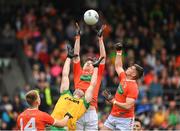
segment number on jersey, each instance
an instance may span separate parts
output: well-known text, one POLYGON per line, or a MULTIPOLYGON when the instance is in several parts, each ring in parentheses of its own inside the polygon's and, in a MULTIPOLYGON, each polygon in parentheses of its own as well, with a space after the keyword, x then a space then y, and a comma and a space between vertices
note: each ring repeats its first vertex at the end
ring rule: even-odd
POLYGON ((36 130, 35 118, 33 116, 27 123, 25 126, 23 126, 23 120, 21 117, 20 121, 20 125, 21 131, 23 130, 26 131, 31 131, 29 130, 33 131, 37 131, 36 130), (24 129, 22 128, 24 127, 24 129))

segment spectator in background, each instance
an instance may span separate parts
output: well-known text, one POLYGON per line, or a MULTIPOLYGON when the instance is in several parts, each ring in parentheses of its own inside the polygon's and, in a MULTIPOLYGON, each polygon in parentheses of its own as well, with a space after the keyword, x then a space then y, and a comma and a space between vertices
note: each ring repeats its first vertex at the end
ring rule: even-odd
POLYGON ((15 31, 12 29, 10 24, 8 23, 6 23, 2 32, 2 36, 6 38, 15 38, 16 34, 15 36, 15 31))
POLYGON ((19 114, 20 113, 25 109, 25 106, 22 102, 19 96, 20 95, 15 95, 13 101, 12 106, 13 104, 13 111, 19 114))
POLYGON ((156 33, 155 38, 153 40, 153 47, 157 53, 158 50, 159 51, 161 51, 162 47, 163 49, 164 44, 165 44, 163 39, 161 37, 159 33, 156 33))
POLYGON ((176 125, 178 125, 176 124, 180 121, 180 117, 178 113, 177 114, 176 103, 175 101, 170 101, 169 105, 169 109, 167 110, 168 118, 167 117, 168 121, 168 125, 175 127, 174 126, 176 125))
POLYGON ((142 131, 143 130, 142 125, 142 123, 139 119, 135 118, 133 129, 133 131, 142 131))
POLYGON ((154 127, 161 127, 166 125, 167 128, 167 117, 165 111, 160 107, 157 112, 155 112, 152 118, 152 122, 154 123, 152 123, 154 127))
POLYGON ((2 107, 7 104, 11 104, 11 102, 8 94, 6 93, 5 92, 2 96, 2 101, 1 99, 0 106, 2 107))
POLYGON ((31 27, 36 21, 35 11, 34 8, 31 8, 27 13, 24 18, 24 22, 27 26, 28 24, 28 27, 31 27))
POLYGON ((152 83, 150 84, 149 91, 149 96, 150 100, 153 100, 153 97, 155 100, 158 96, 162 96, 163 95, 163 91, 162 86, 160 83, 160 81, 158 77, 159 76, 155 76, 153 79, 152 83))
POLYGON ((137 115, 143 113, 147 112, 151 112, 152 110, 152 104, 150 104, 150 103, 147 98, 148 97, 143 97, 140 103, 137 104, 136 109, 136 113, 137 115))
POLYGON ((41 79, 38 81, 38 91, 41 99, 41 103, 39 107, 39 109, 46 112, 50 112, 50 109, 52 108, 50 108, 52 104, 52 100, 51 89, 49 86, 49 85, 45 80, 41 79))
POLYGON ((0 103, 0 114, 2 122, 2 126, 1 128, 5 130, 10 130, 13 126, 14 123, 13 123, 12 119, 13 107, 11 102, 7 93, 4 93, 2 97, 2 101, 0 103))

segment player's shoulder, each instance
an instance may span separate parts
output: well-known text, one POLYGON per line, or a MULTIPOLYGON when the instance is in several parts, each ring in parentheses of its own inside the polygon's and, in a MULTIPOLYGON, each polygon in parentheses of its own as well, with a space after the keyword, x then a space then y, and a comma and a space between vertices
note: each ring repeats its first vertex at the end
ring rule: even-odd
POLYGON ((47 114, 47 113, 43 111, 37 110, 36 112, 40 115, 42 115, 47 114))
POLYGON ((31 111, 31 115, 39 119, 43 119, 48 116, 49 116, 49 114, 43 111, 38 110, 34 110, 33 113, 31 111))
POLYGON ((61 97, 72 96, 72 94, 70 90, 63 90, 65 91, 61 92, 61 97))
POLYGON ((28 109, 23 113, 28 114, 33 114, 42 115, 46 113, 47 112, 44 112, 38 109, 28 109))
POLYGON ((125 79, 126 78, 126 74, 124 70, 123 71, 123 67, 122 70, 118 72, 118 76, 122 79, 125 79))
POLYGON ((127 85, 127 87, 132 88, 130 89, 134 88, 136 88, 134 89, 138 88, 138 85, 136 80, 125 80, 127 85))
POLYGON ((29 114, 27 110, 28 109, 25 110, 21 113, 18 115, 18 119, 22 117, 26 117, 27 115, 28 114, 29 114))

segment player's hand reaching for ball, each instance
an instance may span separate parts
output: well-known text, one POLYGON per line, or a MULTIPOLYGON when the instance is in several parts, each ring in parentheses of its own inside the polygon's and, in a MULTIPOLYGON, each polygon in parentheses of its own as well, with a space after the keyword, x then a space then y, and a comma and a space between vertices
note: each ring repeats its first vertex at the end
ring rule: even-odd
POLYGON ((123 49, 123 45, 124 43, 125 42, 121 41, 117 43, 116 42, 115 47, 117 51, 121 51, 123 49))
POLYGON ((76 36, 80 36, 81 35, 81 31, 78 23, 76 21, 75 25, 76 23, 76 36))
POLYGON ((97 33, 98 38, 99 37, 102 37, 104 29, 106 28, 106 25, 102 25, 100 29, 97 33))
POLYGON ((105 89, 102 93, 102 94, 108 102, 113 103, 111 102, 113 99, 114 98, 109 89, 105 89))
POLYGON ((95 60, 95 62, 93 64, 94 67, 98 67, 101 62, 104 58, 104 57, 99 58, 101 59, 95 60))
POLYGON ((69 44, 68 46, 67 44, 67 48, 68 52, 67 57, 71 59, 78 56, 77 54, 74 54, 74 51, 69 44))

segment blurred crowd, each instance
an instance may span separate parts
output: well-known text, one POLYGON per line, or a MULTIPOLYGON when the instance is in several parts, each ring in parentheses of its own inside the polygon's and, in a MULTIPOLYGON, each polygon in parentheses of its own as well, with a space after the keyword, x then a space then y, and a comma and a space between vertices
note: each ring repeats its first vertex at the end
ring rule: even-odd
MULTIPOLYGON (((50 2, 44 1, 32 6, 19 5, 8 10, 1 12, 0 16, 3 20, 1 22, 1 36, 8 38, 16 38, 22 42, 24 52, 28 59, 31 66, 32 72, 36 84, 35 88, 28 85, 28 84, 16 91, 14 97, 10 101, 8 94, 4 93, 0 100, 0 123, 1 129, 15 129, 15 122, 18 114, 24 110, 27 106, 24 97, 27 91, 34 88, 39 91, 42 102, 39 109, 51 113, 55 103, 59 97, 59 88, 61 81, 62 68, 67 55, 66 48, 66 44, 74 45, 75 29, 75 21, 79 23, 82 32, 81 39, 81 56, 82 64, 87 56, 98 57, 99 53, 99 49, 98 42, 95 30, 99 29, 102 24, 108 25, 104 32, 104 41, 107 55, 106 62, 106 67, 99 95, 99 105, 98 109, 99 119, 99 126, 100 128, 110 112, 111 106, 104 99, 101 95, 101 91, 107 88, 111 89, 113 95, 118 87, 119 81, 114 67, 115 53, 113 46, 118 41, 123 39, 126 43, 123 53, 123 63, 125 68, 134 63, 140 64, 145 69, 144 77, 138 82, 140 94, 136 104, 136 117, 142 121, 142 125, 144 129, 180 129, 180 40, 180 17, 178 14, 180 11, 180 1, 176 0, 124 0, 98 0, 72 1, 71 5, 67 4, 69 2, 64 0, 62 3, 52 1, 50 2), (83 13, 90 8, 97 10, 100 16, 100 22, 95 26, 89 26, 84 23, 83 18, 83 13)), ((73 73, 70 74, 71 86, 71 90, 73 90, 73 73)))

